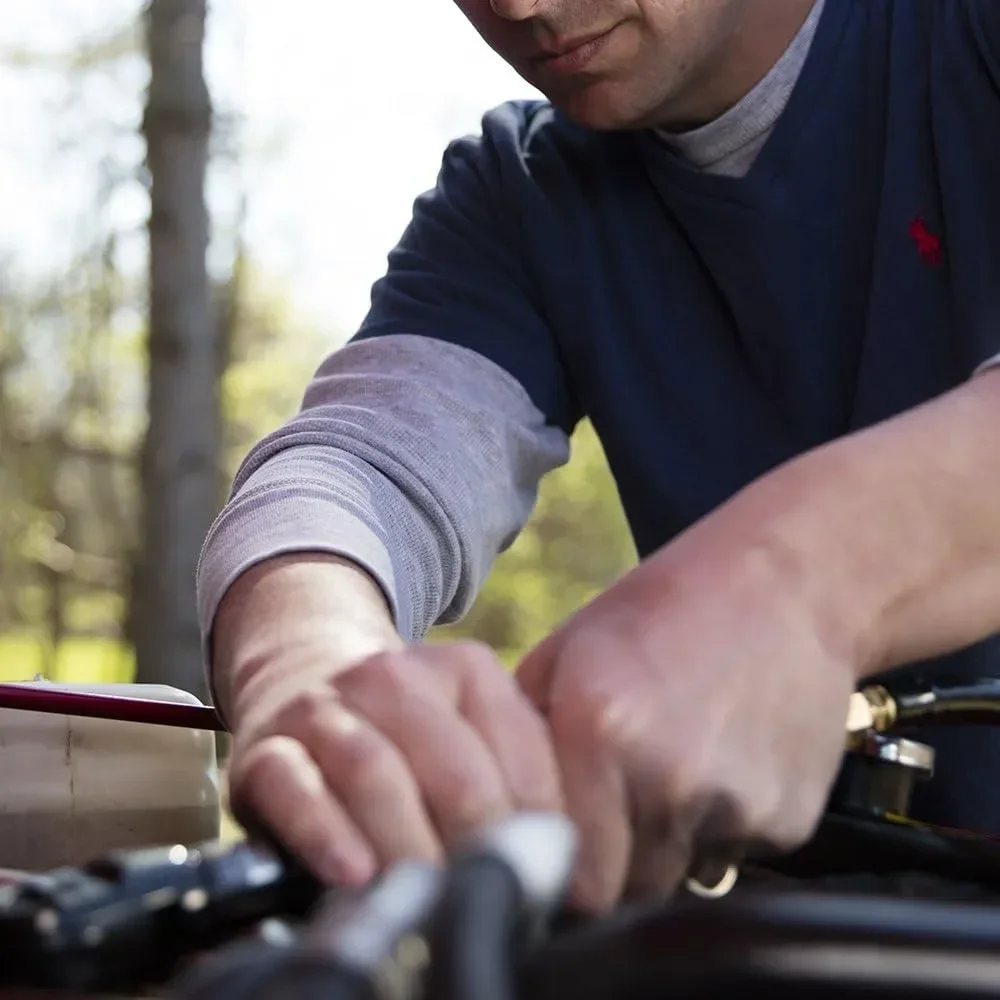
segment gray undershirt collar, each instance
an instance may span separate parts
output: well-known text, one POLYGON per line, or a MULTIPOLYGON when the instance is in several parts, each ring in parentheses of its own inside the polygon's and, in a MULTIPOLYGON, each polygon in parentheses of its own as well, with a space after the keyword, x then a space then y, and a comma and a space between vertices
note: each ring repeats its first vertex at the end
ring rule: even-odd
POLYGON ((826 0, 817 0, 804 24, 783 55, 759 84, 725 114, 700 128, 681 133, 660 130, 659 134, 676 153, 692 165, 714 174, 739 177, 748 172, 784 110, 806 62, 818 27, 826 0))

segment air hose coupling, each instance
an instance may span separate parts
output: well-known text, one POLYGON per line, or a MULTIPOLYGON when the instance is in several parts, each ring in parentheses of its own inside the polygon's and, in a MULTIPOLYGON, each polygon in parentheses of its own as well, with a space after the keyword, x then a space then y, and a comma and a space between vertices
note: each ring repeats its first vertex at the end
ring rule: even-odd
POLYGON ((898 717, 898 705, 887 689, 879 685, 871 685, 851 694, 847 719, 847 734, 853 736, 867 732, 885 733, 895 725, 898 717))

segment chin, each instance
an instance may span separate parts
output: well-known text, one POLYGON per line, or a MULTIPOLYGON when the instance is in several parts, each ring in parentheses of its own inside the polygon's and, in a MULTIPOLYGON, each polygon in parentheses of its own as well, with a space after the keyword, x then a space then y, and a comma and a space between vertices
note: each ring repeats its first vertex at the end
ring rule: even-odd
POLYGON ((560 112, 577 125, 597 131, 623 131, 644 129, 656 124, 656 114, 648 108, 638 106, 637 102, 609 87, 594 86, 572 94, 551 95, 550 101, 560 112))

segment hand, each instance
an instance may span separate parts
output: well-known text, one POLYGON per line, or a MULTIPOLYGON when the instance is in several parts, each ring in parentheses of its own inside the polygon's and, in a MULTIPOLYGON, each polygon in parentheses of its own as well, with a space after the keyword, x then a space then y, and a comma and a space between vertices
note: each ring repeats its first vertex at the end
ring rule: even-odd
POLYGON ((787 851, 807 840, 820 817, 843 752, 847 705, 856 681, 851 655, 836 646, 803 597, 787 565, 730 537, 728 529, 707 521, 625 577, 530 654, 518 669, 519 683, 547 717, 557 752, 568 814, 578 825, 582 844, 572 894, 577 905, 592 912, 606 910, 623 896, 671 892, 696 861, 758 845, 787 851))
POLYGON ((299 565, 250 583, 254 593, 236 600, 243 610, 219 617, 225 630, 234 732, 230 787, 234 813, 249 827, 263 826, 328 884, 361 885, 378 871, 403 858, 440 862, 450 847, 515 810, 562 810, 557 768, 543 721, 493 654, 480 644, 428 645, 406 649, 391 628, 383 606, 373 614, 339 614, 369 582, 354 567, 345 590, 343 566, 311 573, 299 565), (302 580, 295 575, 310 577, 299 602, 290 596, 302 580))

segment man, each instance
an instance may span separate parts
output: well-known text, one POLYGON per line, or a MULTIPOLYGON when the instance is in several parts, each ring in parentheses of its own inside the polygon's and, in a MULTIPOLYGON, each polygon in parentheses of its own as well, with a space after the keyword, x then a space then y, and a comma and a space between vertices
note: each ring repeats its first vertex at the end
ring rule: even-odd
MULTIPOLYGON (((482 135, 449 146, 436 189, 421 198, 357 337, 320 367, 299 415, 253 450, 206 545, 198 584, 218 703, 234 729, 233 800, 330 880, 358 883, 398 857, 440 858, 461 837, 514 808, 566 809, 582 835, 573 889, 576 904, 600 912, 627 894, 669 891, 699 856, 763 845, 786 850, 811 835, 839 764, 848 694, 863 679, 909 664, 968 679, 1000 671, 1000 455, 1000 305, 1000 3, 969 0, 458 0, 485 39, 552 102, 507 105, 485 116, 482 135), (421 645, 432 623, 458 618, 530 512, 539 478, 567 458, 567 434, 588 415, 604 440, 643 563, 534 650, 511 679, 482 647, 421 645)), ((942 734, 939 775, 921 809, 926 818, 1000 832, 997 747, 977 731, 942 734)))

